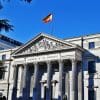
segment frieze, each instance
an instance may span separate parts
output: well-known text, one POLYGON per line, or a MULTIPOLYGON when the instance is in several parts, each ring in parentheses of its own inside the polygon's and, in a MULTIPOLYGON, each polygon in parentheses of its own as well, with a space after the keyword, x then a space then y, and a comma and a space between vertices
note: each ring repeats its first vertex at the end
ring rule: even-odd
POLYGON ((40 56, 34 57, 30 57, 26 59, 26 62, 30 62, 41 61, 45 61, 50 60, 59 59, 59 56, 55 55, 53 56, 40 56))

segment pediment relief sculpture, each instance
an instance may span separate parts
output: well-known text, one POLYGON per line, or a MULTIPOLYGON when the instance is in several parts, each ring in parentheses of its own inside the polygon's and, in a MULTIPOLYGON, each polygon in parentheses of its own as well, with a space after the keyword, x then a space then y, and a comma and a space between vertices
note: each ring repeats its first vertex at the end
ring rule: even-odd
POLYGON ((47 51, 60 49, 66 47, 67 48, 68 47, 69 49, 69 46, 66 45, 59 42, 53 41, 45 38, 41 40, 36 43, 25 49, 26 50, 20 53, 31 53, 40 52, 47 51))
POLYGON ((44 52, 57 50, 66 49, 72 48, 76 46, 77 45, 75 45, 71 43, 69 43, 67 42, 56 38, 45 34, 41 34, 31 40, 21 47, 14 52, 13 55, 14 56, 27 54, 34 53, 44 52))

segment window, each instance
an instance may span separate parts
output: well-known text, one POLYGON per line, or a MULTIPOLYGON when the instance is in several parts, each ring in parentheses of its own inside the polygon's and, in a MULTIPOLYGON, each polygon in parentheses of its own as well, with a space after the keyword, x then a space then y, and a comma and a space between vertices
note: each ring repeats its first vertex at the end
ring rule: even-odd
POLYGON ((91 49, 95 48, 95 42, 89 42, 89 49, 91 49))
POLYGON ((6 68, 2 67, 0 69, 0 80, 4 79, 5 73, 5 69, 6 68))
POLYGON ((6 54, 2 55, 2 60, 6 60, 6 55, 4 55, 6 54))
POLYGON ((94 73, 96 72, 95 63, 95 61, 89 61, 88 64, 88 72, 89 74, 94 73))

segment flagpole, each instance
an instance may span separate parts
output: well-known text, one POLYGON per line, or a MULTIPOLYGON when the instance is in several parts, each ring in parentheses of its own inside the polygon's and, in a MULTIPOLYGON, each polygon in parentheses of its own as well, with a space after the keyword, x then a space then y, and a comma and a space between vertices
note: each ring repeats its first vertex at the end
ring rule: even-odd
POLYGON ((54 18, 51 17, 53 17, 53 13, 50 13, 50 14, 43 18, 43 22, 49 25, 50 29, 50 34, 52 35, 54 32, 54 18))
POLYGON ((51 36, 54 32, 54 22, 52 20, 51 25, 51 36))
POLYGON ((54 33, 54 27, 55 29, 54 25, 55 27, 54 22, 54 12, 50 13, 52 14, 52 18, 51 25, 51 29, 50 34, 53 35, 54 33))

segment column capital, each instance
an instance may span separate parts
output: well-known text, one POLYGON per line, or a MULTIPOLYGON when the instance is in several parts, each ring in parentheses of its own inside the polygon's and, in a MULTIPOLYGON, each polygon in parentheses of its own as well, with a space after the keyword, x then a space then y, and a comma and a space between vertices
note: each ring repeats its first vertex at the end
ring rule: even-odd
POLYGON ((48 65, 51 65, 51 62, 53 61, 50 60, 46 61, 47 66, 48 65))
POLYGON ((72 63, 77 63, 79 61, 76 59, 71 59, 72 63))
POLYGON ((26 63, 23 63, 22 66, 25 67, 29 64, 26 63))
POLYGON ((33 62, 34 65, 36 65, 40 62, 33 62))
POLYGON ((74 58, 70 60, 73 61, 74 61, 74 62, 78 60, 74 58))
POLYGON ((13 64, 12 67, 17 67, 17 64, 13 64))
POLYGON ((59 59, 58 61, 59 63, 63 63, 63 59, 59 59))

